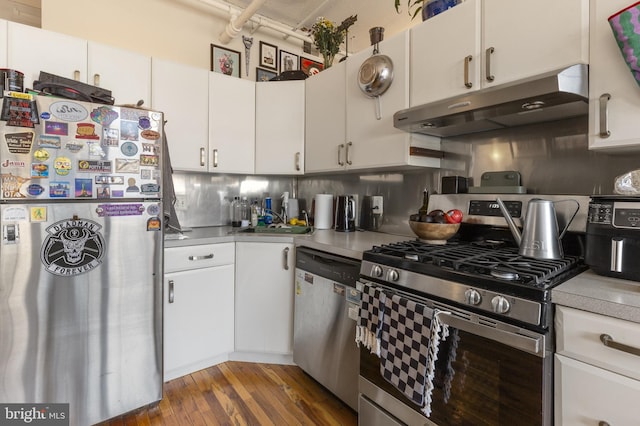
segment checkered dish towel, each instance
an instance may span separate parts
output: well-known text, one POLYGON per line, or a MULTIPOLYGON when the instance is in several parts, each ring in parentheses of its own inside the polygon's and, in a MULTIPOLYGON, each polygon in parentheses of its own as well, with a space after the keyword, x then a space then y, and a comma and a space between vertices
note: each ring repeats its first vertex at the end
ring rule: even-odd
POLYGON ((422 412, 429 418, 431 411, 431 396, 433 389, 433 380, 440 341, 446 339, 449 333, 448 326, 440 321, 439 315, 443 313, 397 295, 386 297, 382 322, 380 362, 380 371, 382 376, 415 403, 422 408, 422 412))
POLYGON ((356 336, 355 340, 358 346, 362 343, 370 352, 380 356, 380 332, 381 318, 383 314, 386 296, 382 289, 369 285, 365 284, 363 288, 358 322, 356 328, 356 336))

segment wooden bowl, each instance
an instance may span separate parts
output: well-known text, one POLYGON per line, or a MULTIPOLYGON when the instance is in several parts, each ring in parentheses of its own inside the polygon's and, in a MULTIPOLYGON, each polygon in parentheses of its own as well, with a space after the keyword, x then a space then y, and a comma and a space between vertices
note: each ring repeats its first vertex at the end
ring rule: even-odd
POLYGON ((418 237, 421 240, 431 244, 446 244, 446 241, 456 234, 461 224, 436 223, 432 223, 409 221, 410 228, 418 237))

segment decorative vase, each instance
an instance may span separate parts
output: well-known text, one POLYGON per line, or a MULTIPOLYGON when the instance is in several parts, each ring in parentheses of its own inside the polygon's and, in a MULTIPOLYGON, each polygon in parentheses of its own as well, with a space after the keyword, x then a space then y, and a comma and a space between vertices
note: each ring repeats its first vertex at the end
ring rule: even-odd
POLYGON ((323 54, 322 52, 323 58, 323 69, 326 69, 332 66, 335 56, 335 55, 328 52, 324 52, 323 54))

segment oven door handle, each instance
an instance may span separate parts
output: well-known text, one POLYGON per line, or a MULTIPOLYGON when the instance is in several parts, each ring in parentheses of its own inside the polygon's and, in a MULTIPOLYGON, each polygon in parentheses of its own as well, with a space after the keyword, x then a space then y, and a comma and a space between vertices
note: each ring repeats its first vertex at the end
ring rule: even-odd
POLYGON ((449 313, 442 312, 438 314, 441 321, 451 327, 502 343, 508 346, 522 350, 541 357, 545 357, 544 344, 544 336, 540 335, 534 338, 487 326, 456 317, 449 313))

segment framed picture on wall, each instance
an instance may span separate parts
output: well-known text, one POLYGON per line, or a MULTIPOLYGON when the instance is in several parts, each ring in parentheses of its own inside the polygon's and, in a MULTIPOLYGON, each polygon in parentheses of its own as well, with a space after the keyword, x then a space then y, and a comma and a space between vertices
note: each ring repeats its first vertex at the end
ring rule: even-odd
POLYGON ((260 58, 259 63, 260 67, 266 68, 273 69, 277 71, 277 58, 278 48, 274 45, 261 41, 260 42, 260 58))
POLYGON ((279 67, 281 73, 285 71, 294 71, 299 70, 299 56, 286 51, 280 50, 279 54, 280 58, 279 63, 280 69, 279 67))
POLYGON ((256 67, 256 82, 259 82, 268 81, 277 76, 277 72, 256 67))
POLYGON ((211 71, 240 78, 241 74, 241 56, 240 52, 223 47, 211 44, 211 71))
POLYGON ((308 58, 300 57, 300 69, 304 72, 309 76, 315 75, 320 72, 323 68, 323 64, 319 62, 312 60, 308 58))

